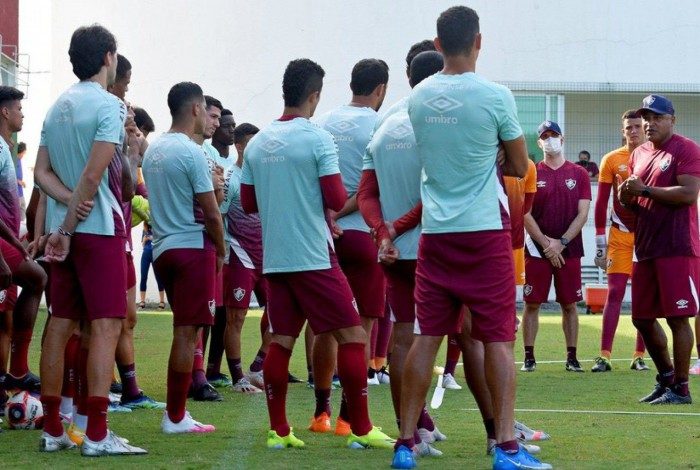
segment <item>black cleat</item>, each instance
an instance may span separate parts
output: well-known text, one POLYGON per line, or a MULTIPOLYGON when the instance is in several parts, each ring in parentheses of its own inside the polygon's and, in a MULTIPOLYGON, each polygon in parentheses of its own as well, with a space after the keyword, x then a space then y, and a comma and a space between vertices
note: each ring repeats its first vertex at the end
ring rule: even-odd
POLYGON ((567 359, 565 367, 567 371, 576 372, 584 372, 584 371, 579 362, 577 359, 567 359))
POLYGON ((288 383, 302 383, 303 381, 292 374, 290 372, 288 375, 288 383))
POLYGON ((223 397, 208 383, 196 389, 192 389, 192 398, 196 401, 217 401, 215 402, 223 401, 223 397))
POLYGON ((663 396, 666 391, 666 387, 657 382, 652 392, 638 401, 641 403, 649 403, 663 396))
POLYGON ((604 357, 598 357, 595 359, 595 363, 591 370, 591 372, 605 372, 610 371, 612 370, 611 365, 609 359, 608 359, 604 357))
POLYGON ((113 381, 110 387, 110 393, 117 394, 121 395, 123 390, 122 385, 121 383, 115 381, 114 383, 113 381))
POLYGON ((530 372, 531 372, 535 371, 536 367, 536 363, 535 359, 525 359, 522 368, 521 366, 521 371, 530 372))
POLYGON ((22 377, 18 378, 14 377, 8 373, 5 375, 4 386, 5 390, 22 390, 37 393, 41 393, 41 381, 38 376, 30 372, 29 372, 22 377))

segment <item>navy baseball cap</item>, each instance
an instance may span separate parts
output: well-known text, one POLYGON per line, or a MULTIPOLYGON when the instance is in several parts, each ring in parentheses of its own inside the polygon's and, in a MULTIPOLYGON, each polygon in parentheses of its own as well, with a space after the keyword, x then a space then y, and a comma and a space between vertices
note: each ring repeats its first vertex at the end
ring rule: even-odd
POLYGON ((675 111, 672 104, 671 100, 661 95, 656 95, 652 94, 647 96, 643 99, 642 106, 637 112, 644 113, 644 111, 650 111, 662 115, 674 115, 675 111))
POLYGON ((549 130, 555 132, 559 135, 563 134, 562 133, 561 130, 559 126, 556 122, 552 121, 546 120, 539 125, 538 130, 538 136, 540 136, 545 132, 549 130))

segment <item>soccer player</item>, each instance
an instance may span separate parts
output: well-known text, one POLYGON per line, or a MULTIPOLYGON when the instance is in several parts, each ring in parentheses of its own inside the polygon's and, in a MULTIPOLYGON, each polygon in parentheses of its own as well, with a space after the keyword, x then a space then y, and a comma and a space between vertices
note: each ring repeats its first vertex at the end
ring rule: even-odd
POLYGON ((202 132, 206 122, 206 114, 204 96, 200 87, 192 82, 182 82, 173 86, 168 95, 168 105, 172 119, 171 128, 151 145, 144 156, 143 170, 146 184, 148 188, 154 235, 154 267, 163 281, 168 299, 173 312, 173 340, 168 366, 167 403, 161 424, 163 433, 205 433, 215 431, 214 426, 203 424, 193 419, 186 409, 186 400, 191 381, 195 346, 201 335, 202 326, 213 324, 215 309, 215 282, 224 258, 223 226, 208 166, 202 148, 193 141, 194 136, 202 132))
MULTIPOLYGON (((0 254, 3 258, 2 267, 3 272, 10 275, 13 284, 2 287, 2 299, 0 299, 0 315, 12 315, 9 371, 4 378, 4 386, 6 390, 18 389, 36 392, 40 391, 40 378, 29 371, 28 360, 29 348, 39 305, 47 280, 46 275, 42 268, 31 259, 19 240, 20 220, 21 210, 16 175, 10 149, 13 145, 12 134, 20 131, 23 125, 22 100, 25 95, 14 87, 0 86, 0 222, 2 226, 0 230, 0 254), (17 286, 22 288, 21 294, 17 295, 17 286)), ((4 361, 0 366, 4 369, 4 361)))
POLYGON ((126 311, 126 267, 124 251, 126 232, 121 207, 108 186, 107 167, 114 156, 116 145, 121 145, 126 109, 123 103, 105 90, 114 82, 117 64, 116 41, 113 35, 101 25, 77 28, 71 39, 69 53, 74 72, 80 81, 63 93, 49 110, 45 119, 34 175, 39 185, 50 197, 47 212, 47 228, 51 233, 46 244, 45 258, 52 263, 50 288, 52 311, 42 349, 41 360, 42 395, 45 417, 40 449, 47 452, 76 447, 64 431, 59 417, 65 346, 80 320, 88 323, 91 331, 87 361, 88 385, 88 418, 86 434, 81 447, 82 456, 146 454, 146 450, 130 445, 107 428, 108 395, 116 349, 126 311), (94 206, 86 219, 78 224, 78 205, 87 201, 94 201, 94 206), (69 204, 64 205, 61 190, 73 191, 69 204))
POLYGON ((700 375, 700 313, 696 316, 695 325, 695 335, 697 346, 696 344, 697 352, 697 360, 695 364, 690 368, 689 373, 691 375, 700 375))
MULTIPOLYGON (((592 372, 604 372, 613 370, 610 361, 614 337, 627 284, 632 272, 633 263, 635 214, 621 205, 618 196, 618 184, 629 177, 628 164, 630 155, 637 147, 645 142, 642 118, 636 110, 628 110, 622 116, 622 134, 626 142, 625 145, 605 155, 602 160, 595 210, 596 244, 596 254, 594 261, 597 266, 607 271, 608 291, 603 314, 603 322, 601 338, 601 351, 592 368, 592 372), (611 191, 613 195, 613 204, 610 218, 609 241, 605 234, 608 204, 611 191)), ((633 370, 649 370, 644 361, 645 346, 641 334, 637 332, 636 347, 630 367, 633 370)))
POLYGON ((591 196, 590 180, 587 172, 581 167, 566 160, 562 150, 563 136, 559 125, 552 121, 544 121, 538 128, 538 145, 543 149, 544 159, 537 164, 537 189, 530 212, 524 216, 527 233, 525 260, 526 282, 524 289, 525 307, 522 324, 525 358, 521 371, 533 372, 536 367, 534 347, 539 324, 539 311, 541 303, 546 302, 553 277, 557 300, 561 307, 563 328, 566 342, 567 358, 565 367, 567 371, 584 372, 576 356, 578 337, 578 316, 576 303, 582 299, 581 286, 581 260, 583 249, 581 230, 587 219, 591 196))
POLYGON ((287 421, 285 409, 289 361, 293 347, 306 318, 318 339, 325 335, 333 337, 339 343, 337 357, 338 371, 345 393, 352 432, 347 441, 348 446, 355 448, 374 447, 391 447, 393 441, 370 423, 368 411, 365 346, 368 339, 353 303, 352 291, 338 264, 325 216, 325 209, 340 211, 348 198, 341 179, 336 148, 332 135, 309 121, 318 104, 325 72, 319 65, 308 59, 298 59, 289 63, 283 77, 284 114, 250 140, 245 152, 241 181, 241 204, 246 213, 260 212, 263 240, 263 270, 268 282, 268 314, 272 339, 263 367, 264 381, 271 428, 268 433, 267 444, 269 448, 304 447, 304 442, 295 437, 287 421))
POLYGON ((700 187, 700 147, 693 141, 674 132, 675 112, 671 101, 662 95, 648 95, 643 101, 640 110, 647 142, 638 147, 631 155, 629 163, 630 177, 620 185, 620 202, 636 213, 635 242, 636 264, 632 274, 632 321, 642 335, 649 353, 658 371, 657 383, 653 391, 639 401, 652 404, 684 404, 692 402, 688 386, 688 372, 693 343, 693 334, 688 319, 697 315, 699 310, 698 292, 700 288, 700 243, 698 223, 698 194, 700 187), (669 354, 666 335, 658 322, 658 318, 665 318, 673 336, 673 360, 669 354))
POLYGON ((408 102, 408 113, 415 135, 423 172, 421 180, 422 230, 418 248, 415 291, 416 313, 415 338, 405 360, 401 392, 401 435, 396 444, 392 467, 411 468, 415 465, 412 449, 414 445, 413 429, 420 415, 431 378, 436 354, 444 335, 460 331, 462 305, 466 305, 472 313, 472 337, 484 343, 484 367, 494 405, 496 445, 494 467, 508 461, 531 468, 549 468, 520 448, 513 434, 515 386, 513 343, 515 339, 515 292, 512 281, 514 274, 507 203, 498 173, 496 155, 500 140, 505 148, 504 174, 525 177, 527 166, 526 144, 517 118, 514 98, 507 88, 488 81, 474 73, 481 45, 478 14, 470 8, 459 6, 444 11, 437 20, 436 48, 443 54, 445 63, 442 72, 426 79, 413 90, 408 102))

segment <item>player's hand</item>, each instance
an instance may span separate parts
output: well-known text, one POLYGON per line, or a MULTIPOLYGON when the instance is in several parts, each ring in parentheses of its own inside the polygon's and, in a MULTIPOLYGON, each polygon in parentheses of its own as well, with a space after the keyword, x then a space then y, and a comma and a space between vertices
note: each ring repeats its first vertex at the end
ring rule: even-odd
POLYGON ((44 251, 46 243, 48 239, 48 235, 41 235, 33 240, 28 246, 28 251, 32 259, 37 258, 44 251))
POLYGON ((594 264, 600 268, 605 270, 607 266, 607 244, 605 235, 596 235, 596 254, 594 258, 594 264))
POLYGON ((217 256, 216 272, 218 273, 221 272, 224 262, 224 257, 222 256, 217 256))
POLYGON ((94 200, 88 200, 79 203, 76 209, 76 215, 79 221, 83 221, 86 220, 94 206, 94 200))
POLYGON ((565 264, 565 260, 561 254, 558 255, 550 257, 548 257, 548 259, 552 265, 552 266, 556 268, 560 268, 564 266, 565 264))
POLYGON ((56 232, 49 234, 45 249, 45 258, 47 262, 61 262, 65 260, 70 250, 70 237, 56 232))
POLYGON ((565 247, 559 240, 547 237, 549 243, 544 249, 544 255, 548 258, 558 255, 562 253, 565 247))
POLYGON ((399 251, 390 239, 385 238, 379 243, 378 256, 378 261, 385 265, 390 265, 394 263, 399 257, 399 251))
POLYGON ((329 225, 331 232, 332 238, 334 239, 338 239, 343 235, 343 231, 342 228, 340 228, 335 219, 331 218, 329 220, 329 225))
POLYGON ((223 190, 224 186, 223 168, 217 165, 212 172, 212 181, 214 190, 223 190))
POLYGON ((397 233, 394 227, 392 222, 385 222, 385 224, 387 231, 388 231, 392 241, 396 239, 397 235, 397 233))
POLYGON ((0 289, 6 289, 11 285, 12 281, 12 276, 11 271, 4 258, 0 257, 0 289))

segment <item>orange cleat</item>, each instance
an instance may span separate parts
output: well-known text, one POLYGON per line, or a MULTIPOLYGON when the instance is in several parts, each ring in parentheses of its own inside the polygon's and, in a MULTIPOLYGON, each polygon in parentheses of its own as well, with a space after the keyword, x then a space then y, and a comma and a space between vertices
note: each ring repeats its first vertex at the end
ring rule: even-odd
POLYGON ((313 417, 310 424, 308 428, 311 432, 322 433, 327 433, 332 431, 331 426, 330 418, 327 413, 323 412, 317 417, 313 417))
POLYGON ((351 428, 350 423, 346 421, 339 417, 338 417, 336 421, 335 431, 335 435, 339 436, 343 436, 348 437, 351 433, 351 428))

